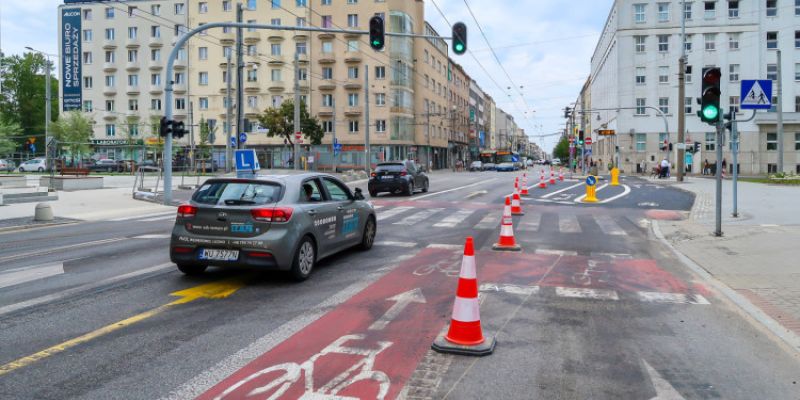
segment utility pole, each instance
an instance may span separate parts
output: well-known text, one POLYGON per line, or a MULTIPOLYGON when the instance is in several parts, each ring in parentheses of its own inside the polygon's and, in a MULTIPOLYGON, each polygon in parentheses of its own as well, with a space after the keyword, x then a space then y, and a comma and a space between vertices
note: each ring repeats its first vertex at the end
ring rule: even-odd
POLYGON ((685 147, 685 64, 686 60, 685 37, 685 1, 681 1, 681 54, 679 59, 678 90, 678 120, 676 168, 677 170, 677 181, 682 182, 684 179, 685 165, 684 167, 685 147))
MULTIPOLYGON (((239 134, 244 132, 244 120, 243 105, 244 101, 243 86, 243 70, 244 66, 243 53, 243 28, 239 27, 238 26, 236 36, 237 68, 237 127, 235 133, 237 149, 242 147, 242 144, 239 139, 239 134)), ((237 3, 237 22, 243 22, 243 6, 241 3, 237 3)))
POLYGON ((333 152, 333 173, 337 172, 337 161, 338 156, 336 146, 337 142, 336 137, 336 121, 337 117, 336 110, 336 104, 335 97, 336 96, 332 95, 332 100, 333 116, 332 123, 333 145, 332 144, 333 152))
POLYGON ((52 65, 48 55, 46 58, 46 76, 45 80, 46 86, 45 130, 45 148, 46 166, 50 172, 51 180, 49 178, 48 191, 53 191, 53 183, 54 167, 52 159, 53 155, 50 147, 50 127, 52 103, 51 90, 51 67, 52 65))
POLYGON ((231 78, 232 74, 231 67, 232 63, 231 56, 231 52, 228 52, 226 59, 227 59, 226 86, 226 100, 227 104, 226 109, 226 144, 226 162, 225 167, 226 173, 230 173, 232 169, 232 146, 231 142, 232 134, 232 91, 231 78))
POLYGON ((295 139, 293 143, 293 156, 294 160, 293 165, 295 170, 299 170, 300 165, 299 158, 299 148, 297 134, 301 132, 300 114, 300 102, 299 69, 299 53, 295 50, 294 61, 294 125, 295 139))
POLYGON ((369 112, 370 108, 369 95, 369 66, 365 64, 365 100, 364 98, 365 106, 365 154, 366 158, 365 163, 365 171, 368 175, 371 171, 370 148, 370 116, 369 112))
POLYGON ((777 119, 778 153, 777 168, 778 172, 783 173, 784 171, 784 131, 782 109, 782 59, 781 50, 777 50, 777 83, 776 81, 777 89, 777 119))
POLYGON ((189 126, 190 152, 191 156, 190 165, 190 170, 195 172, 195 162, 196 154, 194 134, 193 113, 193 102, 189 101, 189 126))
POLYGON ((721 228, 722 208, 722 156, 723 158, 722 144, 724 137, 724 123, 720 117, 719 120, 716 124, 716 158, 717 156, 716 165, 716 204, 715 227, 714 235, 718 237, 724 236, 721 228))
POLYGON ((430 162, 430 127, 430 110, 426 110, 426 116, 427 134, 426 132, 427 140, 428 150, 426 153, 426 162, 430 162))

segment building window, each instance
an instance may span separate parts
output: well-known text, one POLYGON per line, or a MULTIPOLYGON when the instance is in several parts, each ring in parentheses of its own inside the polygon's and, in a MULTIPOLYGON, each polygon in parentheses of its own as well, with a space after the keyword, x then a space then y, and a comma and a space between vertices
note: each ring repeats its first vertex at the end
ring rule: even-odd
POLYGON ((800 96, 796 96, 795 99, 795 112, 796 112, 800 113, 800 96))
POLYGON ((247 104, 249 108, 258 108, 258 96, 248 96, 247 99, 247 104))
POLYGON ((281 0, 271 0, 271 8, 273 9, 277 9, 281 8, 281 0))
POLYGON ((151 77, 151 86, 157 87, 161 86, 161 83, 160 74, 152 74, 151 77))
POLYGON ((376 128, 376 132, 381 133, 385 133, 386 131, 386 120, 376 120, 375 123, 376 128))
POLYGON ((199 60, 207 60, 208 58, 208 48, 206 47, 199 47, 198 50, 198 56, 199 60))
POLYGON ((330 67, 323 67, 322 70, 322 79, 326 80, 330 80, 333 79, 333 69, 330 67))
POLYGON ((128 38, 131 39, 136 39, 138 35, 138 28, 136 27, 129 27, 128 30, 128 38))
POLYGON ((705 135, 705 146, 704 146, 706 151, 714 151, 716 146, 716 133, 714 132, 706 132, 705 135))
POLYGON ((353 107, 358 107, 358 100, 359 98, 358 93, 349 93, 348 96, 348 106, 353 107))
POLYGON ((348 24, 347 26, 350 27, 358 27, 358 15, 356 14, 348 14, 347 18, 348 24))
POLYGON ((138 75, 134 75, 128 75, 128 86, 135 87, 139 86, 138 85, 138 75))
POLYGON ((740 65, 738 64, 729 64, 729 74, 730 82, 738 82, 740 78, 739 79, 740 65))
POLYGON ((175 109, 178 110, 185 110, 186 108, 186 102, 185 98, 177 98, 179 99, 175 99, 175 109))
POLYGON ((307 54, 307 43, 305 42, 297 42, 296 45, 296 53, 302 55, 307 54))
POLYGON ((105 86, 108 87, 114 87, 115 85, 115 76, 113 75, 106 75, 105 78, 105 86))
POLYGON ((712 0, 714 1, 704 1, 704 18, 708 19, 712 19, 716 16, 715 12, 716 0, 712 0))
POLYGON ((173 83, 177 85, 181 85, 185 83, 185 78, 184 73, 175 73, 173 83))
POLYGON ((115 109, 115 101, 113 100, 106 100, 105 103, 105 111, 113 112, 115 109))
POLYGON ((183 3, 178 3, 174 4, 174 14, 177 15, 182 15, 184 14, 185 4, 183 3))
POLYGON ((323 15, 322 18, 322 27, 325 28, 329 28, 333 27, 333 25, 332 16, 328 15, 323 15))
POLYGON ((333 105, 333 95, 331 94, 323 94, 322 97, 322 106, 325 107, 332 107, 333 105))
POLYGON ((795 0, 795 16, 800 16, 800 0, 795 0))
POLYGON ((635 114, 638 115, 646 115, 646 99, 644 98, 637 98, 636 101, 636 107, 635 114))
POLYGON ((305 27, 307 24, 306 18, 304 17, 297 17, 296 20, 296 26, 299 27, 305 27))
POLYGON ((714 51, 715 49, 716 34, 710 33, 705 33, 704 35, 705 49, 707 51, 714 51))
POLYGON ((646 22, 646 4, 634 4, 634 19, 635 23, 642 23, 646 22))
POLYGON ((376 99, 376 106, 385 106, 385 93, 376 93, 375 97, 376 99))
POLYGON ((778 47, 778 32, 767 32, 766 35, 766 39, 767 49, 777 49, 778 47))
POLYGON ((281 44, 277 43, 272 43, 270 47, 272 56, 280 56, 281 54, 281 44))
POLYGON ((84 9, 83 12, 83 20, 92 20, 92 10, 90 9, 84 9))
POLYGON ((693 98, 691 97, 686 97, 684 102, 685 114, 692 114, 693 100, 693 98))
POLYGON ((376 67, 375 68, 375 79, 385 79, 385 66, 378 66, 376 67))
POLYGON ((109 28, 105 29, 105 39, 108 40, 114 40, 115 38, 115 30, 112 28, 109 28))
POLYGON ((669 35, 657 35, 658 41, 658 51, 661 52, 665 52, 669 51, 669 35))
POLYGON ((358 51, 358 47, 359 41, 357 40, 348 40, 347 43, 347 51, 350 52, 356 52, 358 51))
POLYGON ((129 103, 128 111, 138 111, 138 100, 136 99, 129 99, 128 103, 129 103))
POLYGON ((635 37, 634 35, 635 48, 635 52, 638 53, 644 53, 646 50, 646 36, 640 35, 636 35, 635 37))
POLYGON ((160 8, 161 6, 157 4, 150 6, 151 12, 151 14, 155 16, 159 16, 160 14, 160 8))
POLYGON ((333 121, 329 120, 323 120, 325 121, 321 121, 321 125, 323 132, 328 133, 333 132, 333 121))
POLYGON ((93 110, 93 105, 91 100, 85 100, 83 103, 83 111, 86 112, 92 112, 93 110))
POLYGON ((323 41, 322 44, 322 52, 325 53, 332 53, 333 51, 333 42, 331 41, 323 41))
POLYGON ((281 26, 281 19, 279 18, 272 18, 270 22, 271 25, 277 26, 281 26))
POLYGON ((767 67, 767 79, 773 80, 773 81, 777 80, 777 64, 768 64, 767 67))
POLYGON ((160 30, 160 26, 151 26, 151 37, 154 38, 159 38, 161 37, 160 30))
POLYGON ((646 151, 646 134, 642 133, 637 133, 636 136, 636 151, 637 151, 641 152, 646 151))
POLYGON ((352 133, 357 133, 359 130, 359 121, 357 120, 349 120, 349 132, 352 133))
POLYGON ((92 54, 91 52, 84 52, 83 55, 83 64, 92 64, 93 59, 92 54))
POLYGON ((133 63, 137 62, 138 58, 138 51, 136 50, 128 50, 128 61, 129 63, 133 63))
POLYGON ((729 0, 728 3, 728 12, 729 18, 738 18, 739 16, 739 1, 737 0, 729 0))
POLYGON ((729 111, 735 113, 739 113, 740 111, 740 100, 739 96, 730 96, 729 99, 729 111))
POLYGON ((307 0, 296 0, 296 7, 306 7, 307 5, 307 0))
POLYGON ((795 48, 800 48, 800 31, 795 31, 795 48))
POLYGON ((692 19, 692 2, 685 2, 684 1, 683 6, 684 17, 687 21, 692 19))
POLYGON ((203 14, 207 13, 208 11, 208 3, 206 2, 199 2, 198 5, 198 13, 203 14))
POLYGON ((669 83, 669 67, 667 66, 661 66, 658 68, 659 76, 659 82, 660 84, 664 84, 669 83))
POLYGON ((199 85, 203 86, 207 86, 208 84, 208 72, 199 72, 198 79, 198 81, 199 85))
POLYGON ((84 76, 83 81, 83 88, 86 89, 91 89, 93 86, 93 80, 91 76, 84 76))
POLYGON ((659 109, 661 113, 665 115, 669 114, 669 98, 667 97, 663 97, 659 98, 659 109))
POLYGON ((93 31, 90 29, 86 29, 88 30, 83 30, 83 41, 86 42, 91 42, 93 39, 93 31))
POLYGON ((795 151, 800 150, 800 133, 795 133, 795 151))
POLYGON ((657 4, 658 16, 658 21, 661 22, 668 22, 670 19, 670 3, 659 3, 657 4))
POLYGON ((331 0, 322 0, 321 4, 324 6, 328 6, 331 5, 331 0))
POLYGON ((778 1, 776 0, 766 0, 766 16, 770 17, 774 17, 777 16, 777 5, 778 1))
POLYGON ((115 124, 106 124, 105 127, 105 132, 107 137, 114 137, 116 129, 115 124))
POLYGON ((271 72, 271 80, 274 82, 278 82, 282 81, 281 70, 279 69, 272 69, 271 72))
POLYGON ((646 68, 644 67, 636 67, 636 72, 635 81, 636 85, 645 85, 646 83, 646 68))
POLYGON ((105 8, 105 18, 108 19, 112 19, 114 18, 115 10, 113 7, 109 7, 105 8))
POLYGON ((690 65, 686 65, 685 74, 685 83, 691 83, 692 81, 692 66, 690 65))
POLYGON ((740 33, 730 33, 728 34, 729 42, 729 50, 739 50, 740 33))
POLYGON ((308 70, 305 68, 302 68, 298 69, 298 80, 303 81, 309 80, 308 79, 308 70))
POLYGON ((359 69, 358 67, 350 66, 352 67, 348 67, 348 78, 351 79, 357 79, 359 76, 359 69))
POLYGON ((691 34, 687 34, 684 38, 684 48, 686 52, 691 52, 692 50, 692 43, 693 35, 691 34))
POLYGON ((209 101, 207 97, 201 97, 198 99, 199 109, 202 110, 207 110, 209 107, 209 101))
POLYGON ((767 165, 768 169, 768 173, 771 174, 777 173, 777 164, 772 163, 768 163, 767 165))
POLYGON ((162 108, 162 104, 160 99, 151 99, 151 110, 156 111, 160 111, 162 108))
POLYGON ((778 147, 777 133, 767 133, 766 136, 766 150, 769 151, 776 151, 778 147))

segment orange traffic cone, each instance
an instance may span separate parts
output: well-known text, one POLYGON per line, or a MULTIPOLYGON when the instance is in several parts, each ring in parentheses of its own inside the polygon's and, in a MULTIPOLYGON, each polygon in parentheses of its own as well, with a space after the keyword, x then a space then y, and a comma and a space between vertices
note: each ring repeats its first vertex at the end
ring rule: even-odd
POLYGON ((540 182, 538 186, 538 187, 543 189, 547 187, 545 179, 544 170, 542 170, 544 169, 540 170, 540 182))
POLYGON ((467 236, 465 245, 455 301, 453 308, 450 326, 446 335, 441 335, 435 339, 432 349, 438 352, 465 355, 485 356, 492 353, 496 343, 493 337, 487 339, 483 336, 480 318, 477 277, 473 238, 467 236))
POLYGON ((514 193, 519 192, 520 188, 520 182, 519 177, 517 177, 515 178, 514 187, 514 193))
POLYGON ((520 195, 517 191, 512 195, 511 206, 511 211, 512 215, 524 215, 524 213, 521 206, 521 200, 520 195))
POLYGON ((521 248, 515 241, 513 230, 512 214, 511 207, 511 197, 506 197, 504 210, 502 220, 499 241, 493 245, 493 250, 502 251, 520 251, 521 248))
POLYGON ((560 167, 559 172, 559 181, 564 181, 563 171, 563 167, 560 167))
POLYGON ((552 185, 556 184, 555 173, 554 175, 554 170, 551 166, 550 171, 550 179, 549 183, 552 185))
POLYGON ((521 196, 528 196, 529 194, 528 188, 527 173, 524 173, 523 176, 522 182, 522 186, 520 192, 521 196))

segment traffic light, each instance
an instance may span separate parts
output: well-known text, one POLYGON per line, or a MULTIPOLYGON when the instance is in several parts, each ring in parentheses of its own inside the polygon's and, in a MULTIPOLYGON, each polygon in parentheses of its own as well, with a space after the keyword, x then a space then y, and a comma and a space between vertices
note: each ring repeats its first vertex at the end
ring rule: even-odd
POLYGON ((383 18, 379 16, 374 16, 370 19, 369 26, 369 37, 370 45, 374 50, 379 51, 383 49, 385 44, 385 26, 383 18))
POLYGON ((706 68, 703 73, 702 86, 701 108, 698 112, 701 121, 714 125, 720 120, 721 113, 720 106, 720 100, 721 92, 720 88, 721 72, 720 68, 706 68))
POLYGON ((579 135, 579 142, 578 140, 579 145, 583 145, 584 143, 584 130, 580 130, 578 131, 579 135))
POLYGON ((173 125, 174 121, 170 120, 167 120, 166 117, 162 117, 160 120, 159 132, 159 136, 164 137, 166 137, 173 134, 173 125))
POLYGON ((454 53, 458 55, 463 55, 467 50, 467 28, 465 24, 461 22, 458 22, 453 25, 452 30, 452 45, 454 53))
POLYGON ((172 134, 173 138, 179 139, 183 137, 186 133, 184 122, 180 121, 173 121, 173 123, 172 134))
POLYGON ((694 151, 695 153, 699 153, 701 149, 701 147, 700 149, 701 143, 699 142, 694 142, 694 151))
POLYGON ((564 112, 564 118, 567 119, 570 117, 571 109, 570 107, 565 107, 564 112))

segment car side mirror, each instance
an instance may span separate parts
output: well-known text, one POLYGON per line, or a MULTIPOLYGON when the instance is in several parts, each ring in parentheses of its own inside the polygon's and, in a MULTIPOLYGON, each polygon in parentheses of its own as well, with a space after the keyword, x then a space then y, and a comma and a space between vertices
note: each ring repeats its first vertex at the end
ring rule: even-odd
POLYGON ((360 188, 355 188, 354 195, 354 199, 357 200, 364 200, 365 198, 360 188))

